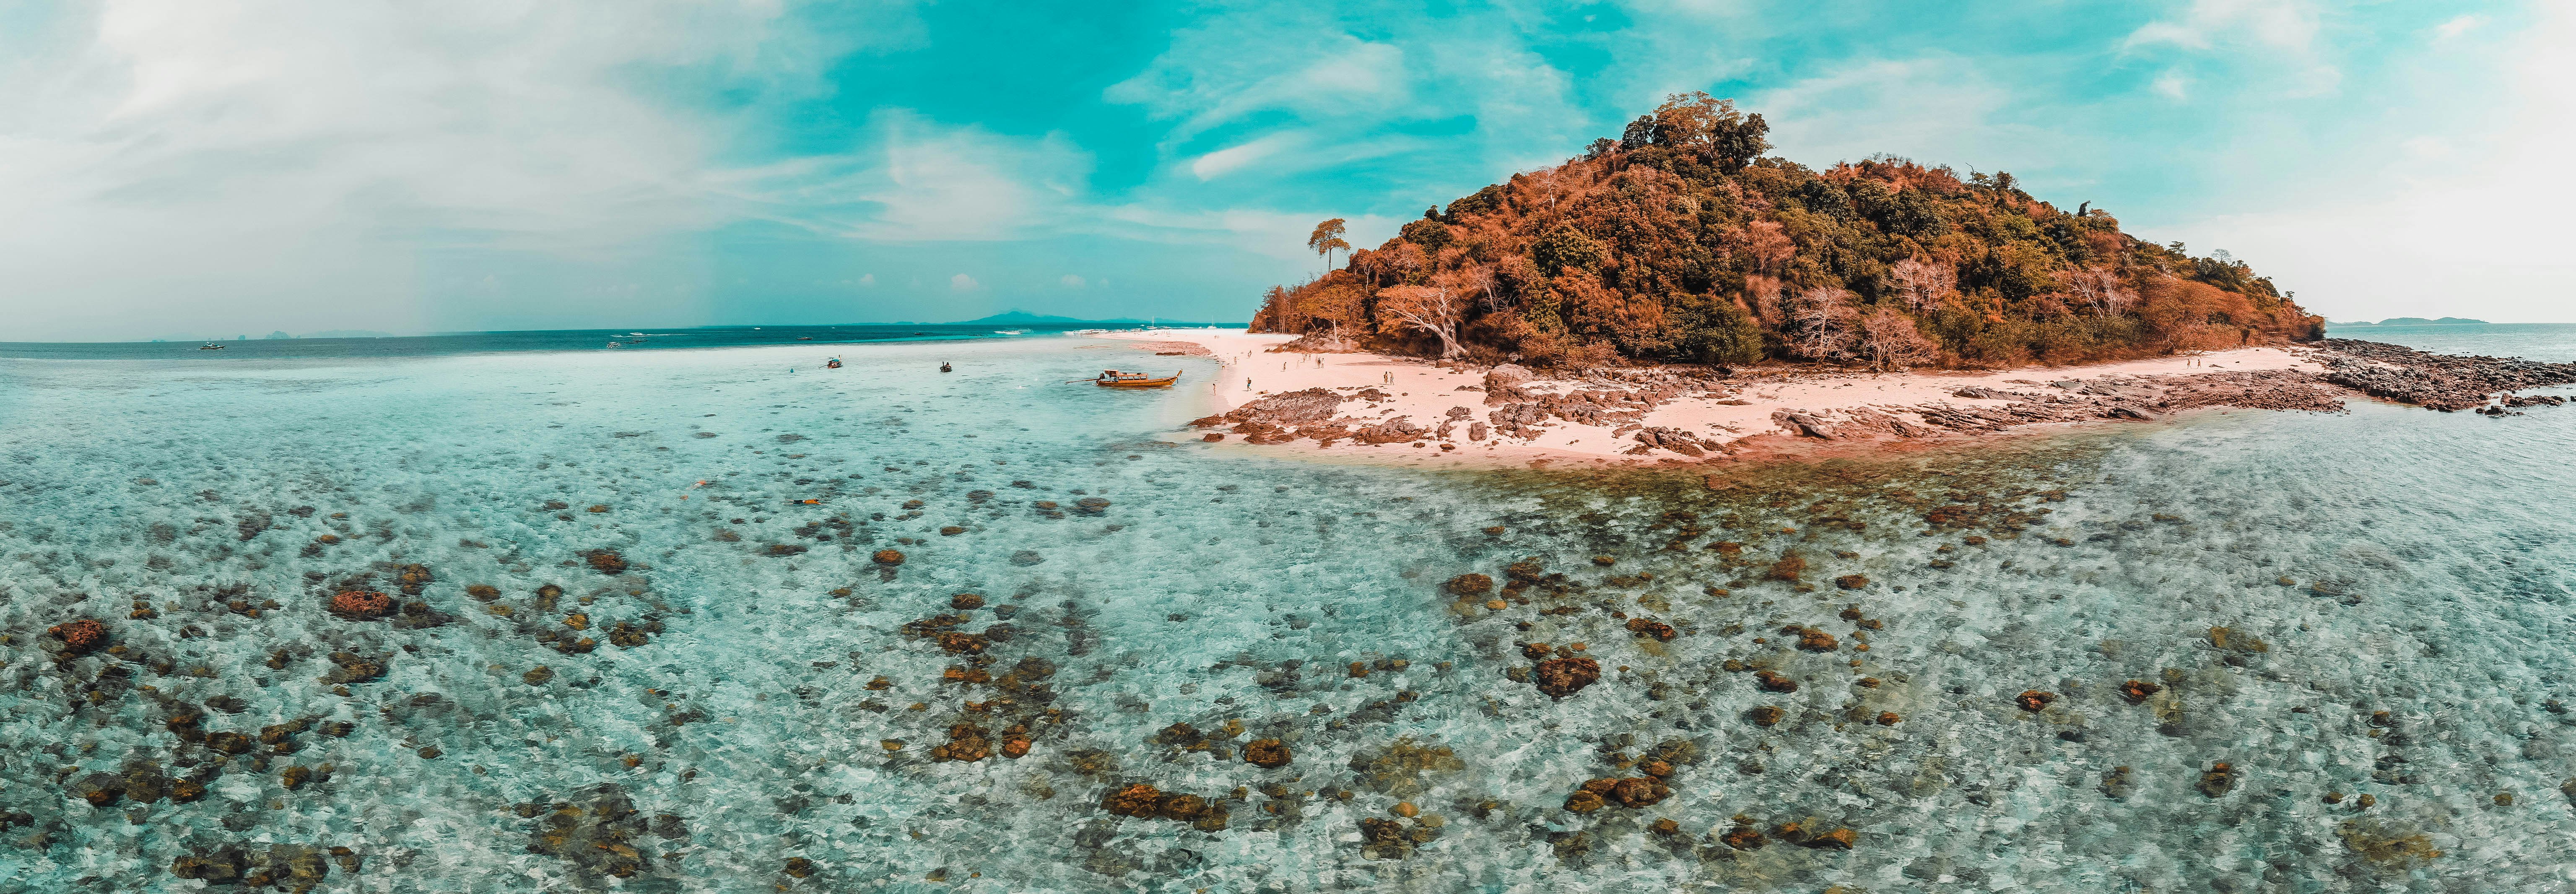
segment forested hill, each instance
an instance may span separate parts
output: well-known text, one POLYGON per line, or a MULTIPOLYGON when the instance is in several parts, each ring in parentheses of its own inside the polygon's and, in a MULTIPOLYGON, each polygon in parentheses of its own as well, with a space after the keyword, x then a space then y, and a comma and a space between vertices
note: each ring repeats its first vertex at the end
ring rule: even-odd
MULTIPOLYGON (((1629 359, 1742 365, 1769 359, 1882 365, 1995 365, 2092 360, 2321 338, 2323 322, 2222 250, 2204 258, 2130 237, 2108 212, 2079 205, 2073 212, 2033 198, 2007 174, 1970 174, 1886 156, 1817 170, 1769 156, 1765 122, 1704 94, 1680 95, 1558 167, 1514 175, 1404 225, 1399 236, 1302 285, 1272 288, 1253 323, 1255 330, 1304 334, 1310 342, 1580 367, 1629 359)), ((1346 246, 1338 219, 1319 226, 1309 245, 1330 259, 1346 246)))

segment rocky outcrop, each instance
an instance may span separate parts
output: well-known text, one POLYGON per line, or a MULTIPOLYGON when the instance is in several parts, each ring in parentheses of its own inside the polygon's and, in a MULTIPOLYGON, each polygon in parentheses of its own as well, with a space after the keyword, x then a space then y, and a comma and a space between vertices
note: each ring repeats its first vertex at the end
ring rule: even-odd
POLYGON ((2348 339, 2326 339, 2322 345, 2331 352, 2323 379, 2373 396, 2445 411, 2471 409, 2486 405, 2497 393, 2576 382, 2576 363, 2555 364, 2515 358, 2434 354, 2389 344, 2348 339))
POLYGON ((1696 458, 1721 449, 1717 444, 1700 440, 1695 434, 1684 430, 1665 427, 1647 427, 1635 432, 1634 439, 1642 446, 1632 452, 1643 452, 1655 449, 1665 450, 1696 458))
POLYGON ((1482 381, 1485 395, 1484 405, 1492 406, 1529 399, 1528 393, 1521 387, 1535 377, 1531 371, 1515 364, 1506 363, 1489 370, 1482 381))

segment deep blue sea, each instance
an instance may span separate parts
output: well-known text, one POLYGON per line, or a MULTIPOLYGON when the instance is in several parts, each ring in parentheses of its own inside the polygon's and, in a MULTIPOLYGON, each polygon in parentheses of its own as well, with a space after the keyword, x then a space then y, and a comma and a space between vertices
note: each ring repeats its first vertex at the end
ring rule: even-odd
MULTIPOLYGON (((2342 415, 2225 411, 1869 460, 1584 473, 1433 471, 1294 461, 1159 437, 1207 411, 1201 391, 1121 392, 1060 383, 1137 356, 1136 345, 1063 335, 879 342, 646 339, 656 352, 504 335, 331 355, 291 341, 0 350, 0 891, 234 890, 210 865, 346 891, 2095 891, 2561 891, 2576 880, 2576 652, 2575 406, 2495 418, 2356 401, 2342 415), (1600 680, 1559 699, 1528 682, 1533 657, 1592 657, 1600 680), (387 593, 388 614, 331 612, 336 594, 387 593), (52 631, 87 618, 105 633, 85 655, 52 631), (1596 809, 1573 794, 1602 780, 1641 780, 1596 809), (1466 573, 1517 586, 1462 595, 1447 583, 1466 573)), ((2338 327, 2334 334, 2461 352, 2576 360, 2576 326, 2338 327)), ((1156 358, 1209 378, 1213 359, 1156 358)))

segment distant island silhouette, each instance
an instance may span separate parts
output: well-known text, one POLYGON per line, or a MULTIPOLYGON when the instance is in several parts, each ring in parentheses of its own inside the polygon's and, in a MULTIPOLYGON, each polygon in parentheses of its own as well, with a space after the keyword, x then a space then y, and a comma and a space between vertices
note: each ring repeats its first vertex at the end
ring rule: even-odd
POLYGON ((1080 325, 1104 328, 1126 328, 1150 325, 1176 326, 1245 325, 1240 321, 1230 324, 1220 323, 1128 318, 1106 319, 1083 319, 1059 316, 1033 314, 1017 308, 1006 312, 977 319, 957 322, 951 325, 1040 325, 1050 326, 1080 325))
POLYGON ((2449 317, 2430 319, 2415 317, 2399 317, 2386 319, 2373 323, 2362 321, 2341 325, 2375 325, 2382 326, 2405 325, 2488 325, 2488 321, 2476 319, 2449 317))

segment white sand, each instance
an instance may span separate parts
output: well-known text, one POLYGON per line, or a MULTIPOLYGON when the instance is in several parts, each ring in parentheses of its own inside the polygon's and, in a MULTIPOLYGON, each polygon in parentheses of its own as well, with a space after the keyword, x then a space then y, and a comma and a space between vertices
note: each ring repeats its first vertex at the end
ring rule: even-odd
MULTIPOLYGON (((1705 441, 1724 442, 1758 435, 1786 433, 1771 418, 1775 409, 1820 414, 1867 408, 1890 410, 1941 402, 1962 406, 1997 406, 2009 401, 1957 398, 1952 392, 1970 386, 2027 390, 2031 386, 2010 381, 2040 382, 2111 375, 2162 375, 2206 372, 2320 368, 2284 348, 2250 348, 2113 363, 2067 367, 2029 367, 1998 372, 1920 371, 1898 373, 1814 372, 1789 378, 1745 377, 1749 384, 1735 397, 1748 403, 1732 406, 1701 398, 1678 398, 1651 411, 1642 424, 1688 430, 1705 441)), ((1427 360, 1357 352, 1332 354, 1270 353, 1293 336, 1220 329, 1167 329, 1106 333, 1107 338, 1197 345, 1228 365, 1208 390, 1219 413, 1264 396, 1312 388, 1373 387, 1397 397, 1376 407, 1378 420, 1409 416, 1414 422, 1435 427, 1451 407, 1466 406, 1478 422, 1487 418, 1482 391, 1458 391, 1459 385, 1482 385, 1482 371, 1444 369, 1427 360)), ((1534 459, 1562 462, 1652 462, 1676 457, 1660 451, 1651 458, 1625 454, 1634 440, 1613 437, 1611 428, 1553 420, 1543 436, 1530 441, 1454 440, 1455 452, 1401 443, 1368 445, 1345 440, 1325 449, 1313 441, 1243 448, 1439 464, 1523 463, 1534 459)), ((1527 386, 1535 392, 1564 392, 1576 384, 1541 379, 1527 386)), ((1372 413, 1361 405, 1344 405, 1345 415, 1372 413)))

